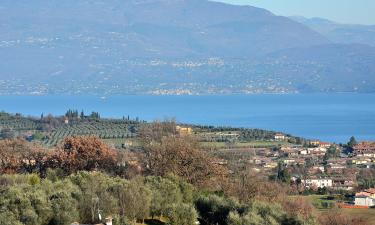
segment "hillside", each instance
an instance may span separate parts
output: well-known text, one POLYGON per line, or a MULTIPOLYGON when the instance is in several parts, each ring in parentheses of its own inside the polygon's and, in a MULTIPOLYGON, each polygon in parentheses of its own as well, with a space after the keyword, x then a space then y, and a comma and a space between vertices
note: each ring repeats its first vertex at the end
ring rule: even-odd
POLYGON ((297 90, 304 92, 345 92, 349 91, 356 92, 371 92, 374 90, 375 78, 375 67, 374 63, 375 55, 375 48, 359 44, 329 44, 312 47, 289 49, 270 54, 268 59, 272 62, 277 62, 281 65, 277 71, 278 75, 288 81, 291 81, 297 84, 297 90))
POLYGON ((368 45, 375 46, 375 25, 370 25, 348 24, 342 24, 331 21, 326 19, 320 18, 313 18, 309 19, 304 17, 290 17, 294 20, 303 24, 307 26, 313 30, 323 35, 335 43, 350 44, 356 43, 357 44, 364 44, 368 45))
POLYGON ((278 17, 265 10, 248 6, 235 6, 214 2, 198 0, 187 0, 121 1, 117 0, 103 1, 99 0, 87 1, 58 1, 36 0, 31 4, 27 1, 6 1, 1 1, 1 19, 6 25, 2 27, 3 33, 1 38, 5 41, 17 40, 21 42, 13 45, 28 53, 28 47, 44 47, 55 53, 77 47, 81 48, 74 50, 88 55, 98 53, 103 56, 120 58, 137 57, 143 58, 148 57, 176 58, 201 56, 250 57, 290 47, 295 47, 326 43, 326 39, 317 33, 285 17, 278 17))
POLYGON ((285 17, 277 16, 266 10, 249 6, 237 6, 203 0, 135 0, 127 1, 113 0, 61 1, 53 0, 15 1, 5 0, 0 2, 0 74, 0 94, 93 94, 100 95, 123 94, 201 94, 313 92, 342 90, 341 91, 371 92, 375 90, 373 62, 373 48, 362 46, 360 51, 352 58, 351 51, 357 51, 355 46, 343 45, 335 45, 324 53, 330 60, 324 61, 318 57, 314 58, 312 66, 306 66, 312 53, 308 51, 333 44, 328 38, 305 25, 285 17), (310 82, 306 83, 311 75, 326 76, 319 71, 329 71, 338 65, 343 65, 351 72, 343 74, 340 69, 334 69, 323 88, 310 82), (293 48, 291 54, 298 49, 306 61, 297 60, 280 63, 278 59, 271 56, 276 52, 286 52, 293 48), (367 82, 353 88, 352 80, 359 80, 367 82), (338 52, 344 56, 334 59, 338 52), (358 68, 358 62, 364 66, 358 68))

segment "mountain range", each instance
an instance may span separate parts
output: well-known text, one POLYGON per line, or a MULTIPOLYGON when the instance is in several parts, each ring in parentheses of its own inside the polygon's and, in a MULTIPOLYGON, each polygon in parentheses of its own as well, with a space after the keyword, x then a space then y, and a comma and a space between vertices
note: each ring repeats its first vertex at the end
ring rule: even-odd
POLYGON ((26 0, 1 0, 0 5, 0 94, 115 94, 200 94, 320 92, 375 92, 375 54, 373 26, 343 25, 321 19, 289 18, 275 15, 264 9, 248 6, 238 6, 204 0, 37 0, 31 2, 26 0), (351 38, 342 37, 343 33, 348 34, 351 38))
POLYGON ((303 24, 315 31, 326 37, 330 40, 336 43, 349 44, 355 43, 369 45, 375 47, 375 25, 369 25, 347 24, 343 24, 335 22, 322 18, 307 18, 299 16, 294 17, 290 17, 291 19, 303 24))

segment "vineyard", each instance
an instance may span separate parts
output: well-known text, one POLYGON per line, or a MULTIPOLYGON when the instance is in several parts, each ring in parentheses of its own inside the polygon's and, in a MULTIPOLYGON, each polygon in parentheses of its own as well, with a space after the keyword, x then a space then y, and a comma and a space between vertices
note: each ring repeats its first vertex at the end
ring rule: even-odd
POLYGON ((95 119, 92 115, 88 116, 84 116, 81 118, 77 116, 68 118, 66 116, 58 117, 48 116, 39 118, 25 117, 19 114, 9 114, 4 112, 0 112, 0 139, 17 137, 28 138, 27 140, 32 141, 34 140, 41 141, 48 146, 54 146, 64 139, 69 136, 96 136, 102 139, 109 140, 116 140, 120 143, 128 139, 134 138, 139 129, 139 127, 143 122, 136 120, 130 120, 129 118, 117 119, 100 119, 98 113, 95 119))
POLYGON ((134 123, 134 121, 122 120, 100 120, 96 121, 90 121, 71 124, 64 124, 54 131, 51 134, 43 143, 49 146, 53 146, 59 143, 60 141, 69 136, 79 135, 96 136, 102 139, 119 139, 132 138, 136 136, 137 131, 139 127, 139 123, 134 123))
POLYGON ((0 129, 9 129, 21 131, 36 130, 39 128, 38 123, 30 119, 22 118, 18 119, 5 119, 0 120, 0 129))
POLYGON ((5 129, 9 129, 19 131, 25 131, 36 130, 39 128, 39 124, 37 120, 32 118, 11 115, 3 112, 0 112, 0 130, 5 129))

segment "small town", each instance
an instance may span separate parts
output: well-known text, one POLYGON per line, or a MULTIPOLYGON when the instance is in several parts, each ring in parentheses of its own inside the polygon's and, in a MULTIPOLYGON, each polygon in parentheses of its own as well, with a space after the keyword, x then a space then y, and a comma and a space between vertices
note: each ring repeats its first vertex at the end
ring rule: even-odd
MULTIPOLYGON (((291 185, 295 185, 300 193, 305 191, 313 193, 351 193, 353 196, 350 201, 338 202, 340 207, 355 208, 370 208, 375 206, 374 189, 372 189, 375 163, 375 142, 361 142, 357 143, 354 137, 346 145, 325 142, 317 140, 308 140, 304 145, 292 144, 288 142, 289 138, 286 134, 278 133, 274 135, 273 140, 264 141, 263 143, 240 143, 226 146, 217 150, 219 155, 231 155, 232 159, 223 160, 218 163, 223 164, 230 164, 245 163, 257 173, 270 175, 276 170, 282 167, 287 170, 291 185), (234 159, 233 153, 239 157, 234 159)), ((226 136, 229 138, 237 137, 238 135, 218 133, 216 135, 226 136)))

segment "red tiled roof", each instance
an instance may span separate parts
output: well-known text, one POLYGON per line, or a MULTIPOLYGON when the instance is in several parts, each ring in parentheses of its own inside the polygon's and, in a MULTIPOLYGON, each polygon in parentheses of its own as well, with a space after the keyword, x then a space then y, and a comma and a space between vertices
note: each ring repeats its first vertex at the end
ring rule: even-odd
POLYGON ((357 192, 355 196, 358 197, 368 197, 372 194, 365 192, 359 192, 358 194, 357 192))
POLYGON ((375 142, 362 142, 358 144, 353 147, 355 150, 360 151, 371 151, 375 150, 375 142))
POLYGON ((370 188, 372 189, 368 189, 361 192, 356 193, 356 197, 368 197, 375 194, 375 188, 370 188))

